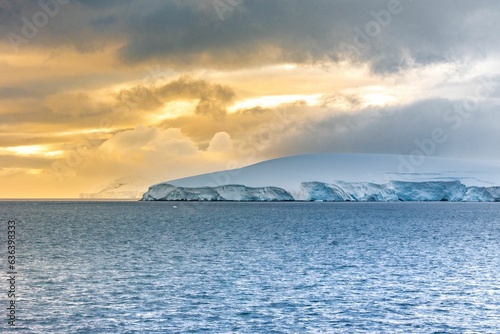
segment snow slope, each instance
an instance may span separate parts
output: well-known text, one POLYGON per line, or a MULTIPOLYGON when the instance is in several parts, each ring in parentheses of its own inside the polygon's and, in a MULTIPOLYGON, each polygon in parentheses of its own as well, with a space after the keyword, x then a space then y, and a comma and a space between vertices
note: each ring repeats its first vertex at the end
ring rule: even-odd
POLYGON ((427 181, 453 181, 457 180, 468 186, 500 186, 500 161, 479 161, 426 157, 423 163, 419 166, 410 165, 411 158, 407 156, 367 154, 312 154, 273 159, 239 169, 230 170, 168 181, 172 185, 188 187, 218 186, 228 184, 241 184, 252 187, 274 186, 289 189, 299 188, 301 182, 316 181, 329 183, 333 181, 356 182, 369 182, 381 184, 391 181, 410 181, 414 182, 427 181))
POLYGON ((289 157, 271 160, 239 169, 207 174, 165 182, 151 187, 143 196, 143 200, 283 200, 289 194, 296 200, 357 201, 432 201, 436 200, 457 201, 493 201, 500 197, 500 188, 494 186, 500 185, 500 163, 489 161, 475 161, 427 157, 423 161, 409 156, 362 154, 316 154, 289 157), (273 189, 271 193, 265 192, 273 189))

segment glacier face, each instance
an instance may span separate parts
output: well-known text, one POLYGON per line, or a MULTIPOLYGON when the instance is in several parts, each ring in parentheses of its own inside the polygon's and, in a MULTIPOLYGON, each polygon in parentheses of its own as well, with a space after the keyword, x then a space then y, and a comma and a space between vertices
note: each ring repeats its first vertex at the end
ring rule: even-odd
POLYGON ((467 187, 458 181, 446 182, 442 181, 438 182, 426 182, 410 183, 406 182, 397 181, 389 183, 389 187, 394 189, 400 201, 454 201, 452 202, 462 201, 467 190, 467 187))
POLYGON ((394 181, 383 184, 379 184, 363 182, 358 182, 350 183, 338 181, 333 183, 311 182, 306 182, 302 183, 299 191, 293 194, 296 200, 313 201, 380 201, 384 202, 405 201, 439 201, 462 202, 489 202, 500 201, 500 187, 467 187, 459 181, 440 181, 418 182, 394 181))
POLYGON ((294 199, 288 192, 283 189, 276 187, 262 187, 254 188, 241 185, 227 185, 215 187, 199 187, 195 188, 177 187, 167 183, 161 183, 151 187, 142 197, 142 201, 293 201, 294 199))
POLYGON ((495 199, 500 200, 500 186, 495 186, 497 187, 490 187, 486 188, 486 189, 495 199))
POLYGON ((411 201, 488 202, 500 201, 500 187, 467 187, 459 181, 439 181, 419 182, 393 181, 383 184, 364 182, 346 182, 338 181, 333 183, 315 182, 302 182, 300 188, 292 193, 277 187, 260 187, 254 188, 241 185, 226 185, 214 187, 179 187, 166 183, 161 183, 150 187, 148 191, 142 197, 142 201, 330 201, 334 202, 349 201, 359 201, 363 202, 372 201, 382 202, 411 201))

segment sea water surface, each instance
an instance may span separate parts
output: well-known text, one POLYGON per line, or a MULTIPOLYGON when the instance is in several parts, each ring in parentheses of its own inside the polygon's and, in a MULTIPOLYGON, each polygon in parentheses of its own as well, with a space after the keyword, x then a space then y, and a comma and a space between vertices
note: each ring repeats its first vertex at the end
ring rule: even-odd
MULTIPOLYGON (((500 203, 218 203, 158 202, 92 202, 0 201, 0 214, 5 231, 7 219, 16 219, 17 261, 17 331, 28 333, 396 333, 498 333, 500 329, 500 203)), ((2 315, 2 328, 9 330, 6 318, 2 315)), ((5 280, 1 287, 5 294, 7 284, 5 280)))

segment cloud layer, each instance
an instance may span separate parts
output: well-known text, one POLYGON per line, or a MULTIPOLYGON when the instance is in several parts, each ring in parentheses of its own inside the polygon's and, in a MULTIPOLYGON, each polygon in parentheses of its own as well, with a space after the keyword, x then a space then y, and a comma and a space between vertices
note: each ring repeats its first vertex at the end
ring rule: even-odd
POLYGON ((368 62, 374 71, 393 72, 410 67, 480 58, 492 51, 498 52, 499 15, 498 1, 416 1, 382 0, 370 1, 316 0, 312 1, 284 0, 219 1, 226 6, 217 6, 217 1, 147 1, 98 2, 92 1, 62 1, 20 2, 9 0, 2 3, 0 10, 1 33, 5 36, 12 33, 25 39, 19 48, 26 44, 35 44, 45 47, 62 47, 68 45, 82 52, 95 52, 108 45, 117 45, 116 55, 122 62, 133 63, 156 59, 178 68, 208 67, 223 68, 239 68, 247 66, 260 66, 265 63, 278 63, 289 62, 307 64, 315 62, 350 60, 356 62, 368 62), (41 15, 51 9, 53 17, 41 15))
POLYGON ((121 176, 147 174, 158 181, 244 165, 279 156, 317 152, 356 152, 410 154, 427 150, 430 155, 499 160, 500 36, 500 4, 496 1, 420 1, 376 0, 372 1, 302 0, 184 0, 118 1, 62 0, 24 1, 6 0, 0 4, 0 156, 0 197, 73 196, 121 176))

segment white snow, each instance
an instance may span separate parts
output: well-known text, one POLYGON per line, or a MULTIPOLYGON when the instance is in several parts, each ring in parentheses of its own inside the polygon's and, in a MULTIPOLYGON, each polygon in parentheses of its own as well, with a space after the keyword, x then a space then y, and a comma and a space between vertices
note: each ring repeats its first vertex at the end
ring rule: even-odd
POLYGON ((500 186, 500 161, 482 161, 427 157, 417 166, 411 165, 412 157, 407 156, 368 154, 311 154, 274 159, 241 168, 168 181, 171 185, 189 187, 217 186, 228 184, 241 184, 251 187, 257 187, 274 186, 286 189, 298 189, 301 182, 317 181, 327 183, 336 180, 347 182, 368 182, 382 184, 391 181, 453 181, 457 180, 468 186, 500 186))

